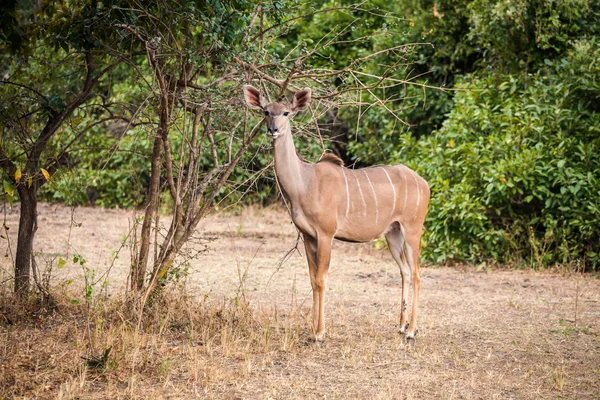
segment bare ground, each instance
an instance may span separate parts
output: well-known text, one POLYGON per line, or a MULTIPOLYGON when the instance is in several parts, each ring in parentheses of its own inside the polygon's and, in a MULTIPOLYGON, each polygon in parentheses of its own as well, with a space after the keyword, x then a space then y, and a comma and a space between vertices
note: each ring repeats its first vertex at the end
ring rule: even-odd
MULTIPOLYGON (((278 269, 278 262, 296 242, 296 232, 286 213, 279 209, 247 209, 237 216, 215 214, 203 222, 189 251, 179 294, 139 333, 127 318, 127 310, 116 305, 124 295, 131 252, 126 238, 136 216, 130 211, 67 207, 41 204, 35 247, 39 267, 53 266, 51 283, 62 300, 59 312, 18 320, 0 320, 0 398, 191 398, 290 399, 323 398, 331 399, 452 398, 477 399, 600 398, 600 280, 595 276, 556 271, 544 272, 492 269, 423 267, 417 348, 410 349, 396 332, 399 309, 400 278, 398 269, 386 250, 376 250, 372 244, 334 243, 326 309, 328 330, 326 342, 318 347, 310 339, 310 286, 304 258, 298 251, 278 269), (69 305, 68 299, 81 301, 87 266, 88 283, 93 282, 94 296, 109 294, 111 298, 96 297, 89 313, 84 306, 69 305), (89 369, 81 357, 112 347, 106 366, 100 370, 89 369), (72 263, 74 253, 86 264, 72 263), (68 262, 58 270, 60 257, 68 262), (192 250, 207 249, 199 256, 192 250)), ((1 240, 0 282, 10 279, 11 254, 15 251, 18 216, 17 208, 4 214, 12 241, 1 240)))

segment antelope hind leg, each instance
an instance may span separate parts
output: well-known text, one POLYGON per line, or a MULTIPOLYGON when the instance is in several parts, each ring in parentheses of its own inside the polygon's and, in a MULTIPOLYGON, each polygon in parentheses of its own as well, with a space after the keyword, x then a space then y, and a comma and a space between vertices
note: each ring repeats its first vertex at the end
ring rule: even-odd
POLYGON ((412 273, 413 287, 413 297, 411 317, 409 326, 406 332, 407 342, 414 345, 415 338, 417 331, 417 313, 420 290, 420 264, 419 260, 420 254, 420 235, 414 235, 411 240, 407 240, 405 246, 408 262, 412 273))
POLYGON ((385 235, 388 246, 392 256, 398 265, 400 269, 402 281, 401 298, 401 306, 399 328, 399 333, 404 335, 409 326, 407 322, 407 314, 409 292, 411 281, 411 271, 406 258, 406 254, 404 250, 405 239, 399 224, 394 223, 386 235, 385 235))

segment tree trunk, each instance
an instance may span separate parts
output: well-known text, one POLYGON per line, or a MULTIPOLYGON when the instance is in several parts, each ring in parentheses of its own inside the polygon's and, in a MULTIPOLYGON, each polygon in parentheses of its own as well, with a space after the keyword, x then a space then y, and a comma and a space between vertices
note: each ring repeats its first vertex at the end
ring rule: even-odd
POLYGON ((149 60, 155 71, 160 87, 160 119, 154 143, 151 164, 151 170, 150 185, 143 223, 140 236, 140 249, 136 260, 136 264, 132 266, 132 273, 131 288, 135 291, 141 291, 144 286, 144 280, 146 273, 149 256, 152 222, 156 213, 159 200, 161 169, 161 157, 165 139, 168 135, 171 109, 173 102, 173 93, 176 89, 175 82, 165 81, 165 76, 161 73, 156 60, 156 49, 148 48, 148 54, 149 60))
POLYGON ((131 268, 131 290, 138 291, 144 288, 144 280, 146 273, 149 255, 151 231, 152 222, 157 208, 158 198, 160 187, 161 157, 162 148, 163 146, 160 131, 156 136, 154 144, 151 165, 151 179, 142 227, 141 231, 140 246, 139 252, 136 258, 136 263, 131 268))
POLYGON ((16 294, 21 298, 25 297, 29 291, 32 253, 34 236, 37 229, 37 204, 36 189, 35 184, 28 188, 26 185, 20 184, 18 188, 21 204, 17 247, 15 263, 15 284, 14 289, 16 294))

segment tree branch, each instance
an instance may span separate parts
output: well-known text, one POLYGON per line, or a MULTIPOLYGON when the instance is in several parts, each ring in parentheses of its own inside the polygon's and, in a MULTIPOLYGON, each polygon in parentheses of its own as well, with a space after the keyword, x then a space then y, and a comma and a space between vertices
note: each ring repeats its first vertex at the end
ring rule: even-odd
POLYGON ((204 85, 200 85, 192 83, 188 80, 184 80, 182 79, 177 82, 178 87, 187 87, 199 90, 205 90, 218 85, 228 80, 234 80, 235 76, 240 72, 234 69, 230 72, 216 79, 211 82, 204 85))
POLYGON ((234 60, 246 68, 254 72, 260 76, 262 78, 276 85, 281 88, 282 87, 283 87, 284 82, 276 79, 265 73, 253 65, 245 62, 234 56, 234 60))
POLYGON ((6 84, 15 86, 23 88, 34 93, 38 96, 41 97, 47 104, 48 100, 47 97, 38 91, 32 88, 22 84, 5 80, 0 80, 0 84, 6 84))
POLYGON ((84 85, 79 95, 60 112, 52 115, 47 122, 38 139, 33 145, 32 150, 28 158, 27 165, 27 171, 32 172, 37 169, 37 164, 42 153, 45 149, 48 141, 56 132, 60 127, 66 118, 78 107, 90 98, 93 89, 98 83, 100 78, 109 71, 115 68, 122 60, 117 60, 102 70, 95 78, 94 73, 96 68, 93 62, 91 51, 87 50, 85 60, 87 70, 84 85))

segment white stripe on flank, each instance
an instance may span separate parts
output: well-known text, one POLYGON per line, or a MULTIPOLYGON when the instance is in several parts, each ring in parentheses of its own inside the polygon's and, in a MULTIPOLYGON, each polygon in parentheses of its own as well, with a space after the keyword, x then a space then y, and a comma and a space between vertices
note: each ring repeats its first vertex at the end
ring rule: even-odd
POLYGON ((421 186, 419 185, 418 176, 416 172, 412 170, 411 170, 413 174, 414 180, 415 178, 415 182, 417 189, 417 199, 415 209, 415 213, 413 219, 416 219, 417 214, 419 207, 421 196, 421 186))
POLYGON ((347 217, 349 213, 350 207, 350 198, 349 189, 348 180, 346 176, 345 170, 342 168, 343 175, 345 180, 346 187, 347 203, 346 213, 345 216, 347 217))
POLYGON ((367 208, 366 204, 362 190, 361 185, 359 181, 356 173, 353 173, 354 176, 358 185, 360 195, 362 200, 363 206, 363 214, 366 218, 367 212, 366 213, 367 208))
POLYGON ((368 175, 367 170, 363 170, 367 178, 369 184, 371 188, 374 198, 375 202, 376 220, 375 224, 377 225, 378 223, 378 201, 376 193, 374 188, 368 175))
POLYGON ((392 181, 388 173, 385 169, 384 167, 380 167, 384 172, 385 173, 392 188, 393 192, 393 201, 392 216, 393 216, 396 206, 396 191, 392 181))

